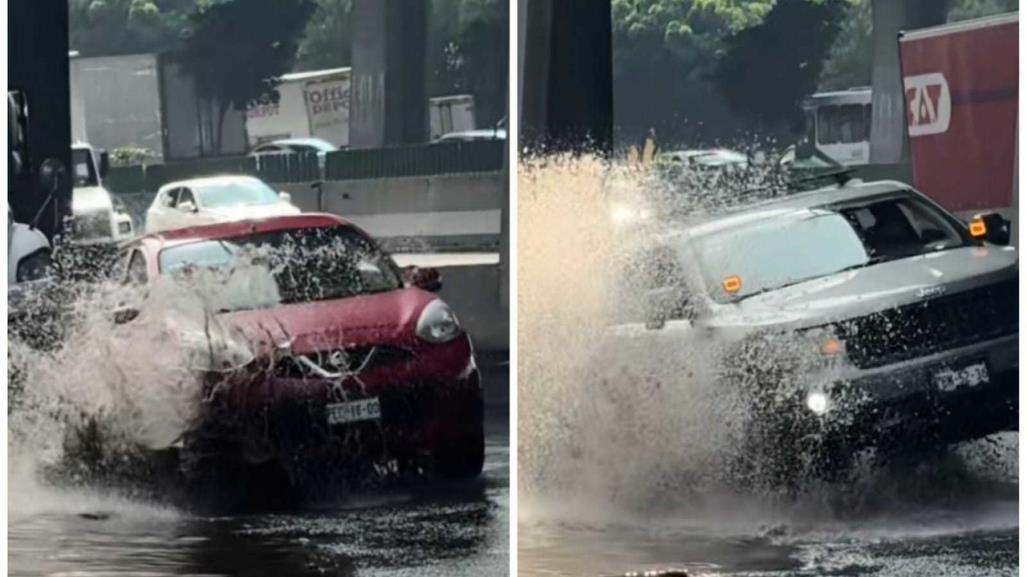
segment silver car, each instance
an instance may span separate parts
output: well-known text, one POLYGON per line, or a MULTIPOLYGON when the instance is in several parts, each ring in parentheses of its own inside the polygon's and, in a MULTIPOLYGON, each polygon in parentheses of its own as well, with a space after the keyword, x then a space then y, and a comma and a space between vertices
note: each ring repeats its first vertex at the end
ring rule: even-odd
POLYGON ((607 333, 608 342, 625 350, 685 351, 712 342, 721 345, 719 379, 740 393, 752 409, 746 436, 747 458, 759 462, 769 484, 790 483, 799 475, 844 470, 857 450, 872 445, 883 451, 940 446, 1017 428, 1018 256, 1008 244, 1008 223, 989 215, 965 224, 923 195, 899 182, 851 183, 753 204, 698 221, 679 223, 662 230, 632 262, 625 281, 632 284, 639 305, 607 333))

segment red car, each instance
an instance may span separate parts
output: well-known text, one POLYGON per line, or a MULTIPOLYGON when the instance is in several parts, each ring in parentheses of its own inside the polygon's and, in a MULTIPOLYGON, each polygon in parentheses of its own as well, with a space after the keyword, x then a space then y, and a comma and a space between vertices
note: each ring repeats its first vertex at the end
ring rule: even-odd
MULTIPOLYGON (((294 485, 340 477, 375 477, 410 474, 432 478, 469 478, 481 473, 484 455, 482 387, 470 340, 447 305, 433 293, 441 287, 437 270, 400 268, 366 233, 337 216, 322 214, 307 214, 173 230, 141 237, 124 246, 123 281, 144 285, 150 301, 157 300, 159 280, 172 279, 172 285, 196 275, 235 269, 252 262, 259 272, 246 276, 242 298, 216 282, 210 316, 244 341, 251 354, 230 360, 223 352, 224 342, 207 343, 212 361, 201 370, 203 397, 199 420, 178 443, 179 467, 188 478, 206 478, 231 466, 250 478, 261 467, 272 467, 294 485)), ((118 324, 142 322, 140 308, 119 310, 118 324)))

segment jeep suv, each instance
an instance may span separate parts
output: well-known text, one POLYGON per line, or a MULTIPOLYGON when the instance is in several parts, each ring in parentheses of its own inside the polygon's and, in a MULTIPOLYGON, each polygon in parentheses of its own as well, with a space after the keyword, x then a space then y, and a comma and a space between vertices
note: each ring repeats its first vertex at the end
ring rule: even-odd
POLYGON ((851 183, 752 204, 699 221, 668 226, 649 242, 627 276, 639 297, 638 317, 610 328, 609 342, 651 350, 663 343, 681 351, 714 343, 723 346, 717 374, 727 385, 740 387, 751 408, 745 451, 752 459, 772 463, 772 483, 810 472, 809 463, 831 470, 849 461, 855 451, 871 445, 889 449, 944 445, 1017 428, 1018 260, 1014 248, 995 243, 1008 242, 1007 224, 990 216, 976 218, 967 225, 918 192, 899 182, 851 183), (798 460, 804 453, 818 458, 798 460))

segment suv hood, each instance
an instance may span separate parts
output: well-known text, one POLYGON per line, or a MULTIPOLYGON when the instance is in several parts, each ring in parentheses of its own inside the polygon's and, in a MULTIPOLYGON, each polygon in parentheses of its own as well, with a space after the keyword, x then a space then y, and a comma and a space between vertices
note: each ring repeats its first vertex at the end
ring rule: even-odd
POLYGON ((777 325, 801 326, 845 319, 1000 282, 1018 276, 1018 258, 1014 248, 990 246, 960 248, 892 261, 812 280, 749 298, 735 304, 719 305, 710 326, 733 326, 766 327, 777 325))
POLYGON ((436 296, 416 288, 405 288, 384 293, 359 296, 335 300, 282 305, 270 309, 230 312, 218 316, 221 320, 239 329, 263 350, 272 345, 280 346, 291 341, 291 351, 295 354, 307 354, 326 349, 389 344, 397 346, 408 345, 415 337, 415 327, 421 311, 436 296))

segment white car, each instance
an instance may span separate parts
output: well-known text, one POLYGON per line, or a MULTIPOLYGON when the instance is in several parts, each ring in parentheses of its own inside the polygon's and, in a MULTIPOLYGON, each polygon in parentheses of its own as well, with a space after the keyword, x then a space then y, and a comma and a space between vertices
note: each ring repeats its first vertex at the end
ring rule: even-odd
POLYGON ((51 264, 51 248, 48 239, 40 230, 25 224, 15 222, 9 206, 7 206, 8 234, 8 286, 12 287, 19 283, 38 280, 44 277, 48 274, 51 264))
POLYGON ((147 234, 168 230, 224 222, 300 214, 300 209, 292 204, 287 193, 279 193, 257 178, 239 175, 231 175, 194 179, 169 183, 161 187, 147 212, 145 227, 147 234))

